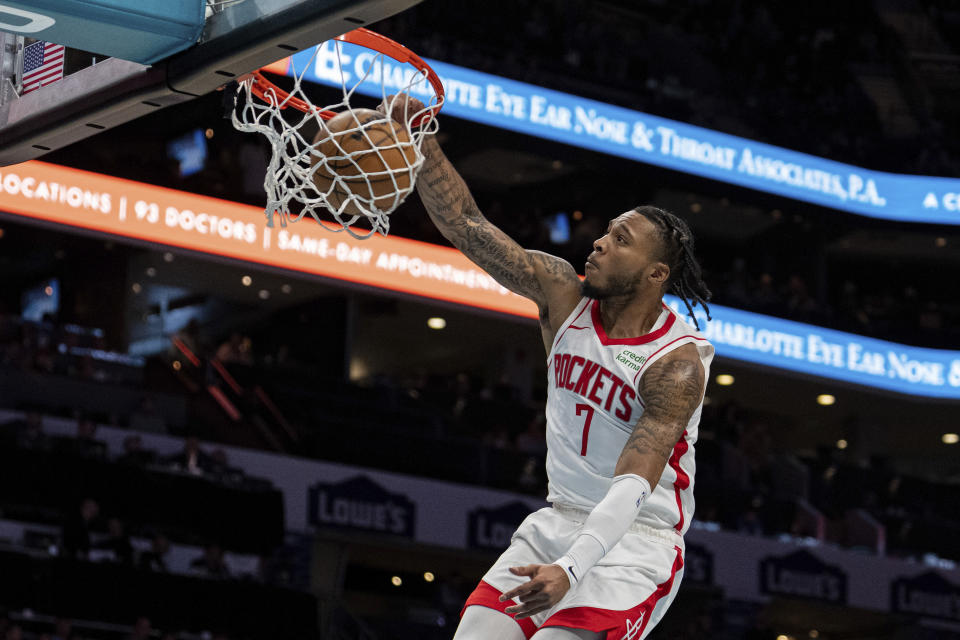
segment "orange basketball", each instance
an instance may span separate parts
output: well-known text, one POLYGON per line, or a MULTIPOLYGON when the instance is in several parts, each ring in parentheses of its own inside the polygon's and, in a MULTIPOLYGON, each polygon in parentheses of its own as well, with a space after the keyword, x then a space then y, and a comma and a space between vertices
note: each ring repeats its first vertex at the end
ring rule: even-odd
MULTIPOLYGON (((327 122, 314 139, 314 148, 323 158, 314 156, 311 163, 316 166, 312 178, 318 191, 325 194, 331 207, 338 210, 350 192, 366 200, 363 204, 385 211, 394 205, 397 192, 402 197, 412 189, 411 168, 416 159, 416 150, 405 127, 377 111, 369 109, 353 109, 339 114, 327 122), (342 180, 335 184, 334 180, 338 174, 342 180)), ((343 210, 349 214, 360 214, 360 209, 351 201, 343 210)))

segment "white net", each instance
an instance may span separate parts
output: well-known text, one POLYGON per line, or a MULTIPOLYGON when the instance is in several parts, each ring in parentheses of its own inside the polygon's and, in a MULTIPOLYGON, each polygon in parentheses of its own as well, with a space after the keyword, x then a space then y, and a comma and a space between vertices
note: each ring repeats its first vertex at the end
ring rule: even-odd
POLYGON ((272 88, 258 92, 255 84, 263 77, 256 74, 243 80, 237 92, 237 104, 232 113, 233 125, 241 131, 262 133, 273 148, 265 178, 267 226, 274 227, 274 217, 279 216, 281 227, 310 215, 325 228, 363 238, 375 233, 388 235, 390 223, 389 216, 413 190, 424 159, 420 149, 424 137, 437 131, 437 119, 429 114, 442 100, 427 81, 427 72, 372 50, 351 68, 356 74, 344 69, 345 62, 361 57, 342 54, 343 43, 333 40, 335 68, 339 70, 342 100, 322 107, 315 106, 303 87, 322 47, 315 47, 306 65, 301 62, 291 75, 293 87, 288 92, 272 88), (357 93, 371 95, 379 84, 379 95, 370 106, 381 105, 378 111, 350 106, 357 93), (371 229, 353 228, 356 222, 371 229), (422 101, 406 102, 412 95, 422 101), (393 113, 394 121, 383 113, 393 113))

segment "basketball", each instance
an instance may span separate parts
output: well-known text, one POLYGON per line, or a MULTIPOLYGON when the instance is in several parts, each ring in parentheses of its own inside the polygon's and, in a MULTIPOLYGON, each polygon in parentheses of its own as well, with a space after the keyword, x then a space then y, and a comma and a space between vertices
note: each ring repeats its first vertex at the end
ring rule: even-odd
MULTIPOLYGON (((329 205, 337 211, 350 194, 358 196, 366 207, 384 210, 392 208, 397 197, 402 198, 412 189, 411 168, 416 159, 416 150, 405 127, 377 111, 369 109, 352 109, 339 114, 327 122, 314 139, 315 154, 312 159, 314 185, 319 192, 325 194, 329 205), (342 179, 335 184, 336 176, 342 179)), ((345 214, 362 214, 356 202, 350 201, 344 209, 345 214)))

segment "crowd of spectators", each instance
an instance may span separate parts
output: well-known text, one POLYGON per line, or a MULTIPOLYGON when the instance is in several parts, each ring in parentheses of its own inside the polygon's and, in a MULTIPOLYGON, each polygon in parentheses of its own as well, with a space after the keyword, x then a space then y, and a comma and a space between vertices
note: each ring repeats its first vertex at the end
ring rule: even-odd
MULTIPOLYGON (((271 585, 289 585, 288 571, 282 568, 270 554, 245 559, 238 566, 232 566, 222 545, 211 539, 194 549, 194 557, 189 557, 192 546, 178 548, 176 561, 172 566, 170 560, 174 545, 161 524, 129 527, 123 512, 117 511, 117 496, 105 495, 102 501, 99 496, 87 496, 62 512, 58 534, 43 534, 49 521, 45 516, 40 523, 26 526, 23 540, 3 539, 4 553, 22 552, 63 561, 104 564, 140 573, 188 576, 208 580, 233 580, 271 585)), ((123 452, 111 459, 106 442, 97 438, 98 424, 83 414, 76 419, 76 431, 71 435, 49 434, 44 427, 45 417, 38 411, 29 410, 20 418, 0 424, 0 441, 3 447, 15 447, 16 451, 6 451, 8 455, 49 454, 136 467, 160 472, 200 476, 215 481, 244 472, 229 466, 223 449, 206 450, 195 437, 185 437, 182 450, 166 456, 143 447, 143 436, 133 432, 123 440, 123 452)), ((0 640, 71 640, 82 637, 109 640, 172 640, 179 638, 198 640, 202 637, 194 633, 168 631, 162 633, 153 627, 146 615, 137 618, 127 632, 119 633, 117 625, 92 621, 78 634, 67 618, 52 619, 26 609, 14 620, 0 614, 0 640)), ((6 519, 19 514, 42 513, 5 498, 0 507, 6 519)), ((208 633, 203 638, 227 638, 224 634, 208 633)))
MULTIPOLYGON (((116 457, 114 461, 123 464, 206 477, 211 480, 233 482, 244 475, 242 470, 229 464, 226 452, 221 447, 205 452, 196 436, 185 436, 183 449, 175 454, 160 456, 154 451, 144 447, 142 437, 137 433, 132 433, 123 440, 123 453, 116 457)), ((24 417, 0 425, 0 432, 12 437, 19 447, 36 451, 55 451, 76 456, 106 460, 109 456, 106 443, 96 437, 98 425, 90 416, 79 412, 76 419, 76 431, 73 437, 50 435, 46 434, 43 427, 43 414, 38 410, 29 410, 24 417)), ((140 405, 131 415, 128 421, 130 429, 146 432, 164 432, 162 419, 150 398, 145 396, 140 405)))
POLYGON ((453 7, 445 3, 428 3, 379 23, 377 28, 424 55, 449 62, 622 105, 631 108, 871 168, 891 171, 953 175, 960 173, 960 153, 939 135, 944 128, 936 122, 925 122, 920 137, 892 146, 884 135, 876 107, 858 83, 856 68, 872 67, 894 76, 908 52, 881 18, 873 1, 809 5, 774 4, 753 2, 715 3, 610 2, 597 5, 566 0, 548 3, 523 0, 515 10, 519 27, 504 28, 501 15, 484 10, 479 1, 453 7), (624 47, 625 42, 645 45, 624 47))

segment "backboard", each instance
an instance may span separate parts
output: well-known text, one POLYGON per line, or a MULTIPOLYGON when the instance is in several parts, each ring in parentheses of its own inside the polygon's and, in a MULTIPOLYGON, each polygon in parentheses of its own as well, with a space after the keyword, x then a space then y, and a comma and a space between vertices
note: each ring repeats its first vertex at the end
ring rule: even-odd
POLYGON ((296 52, 410 8, 422 0, 207 0, 206 20, 197 44, 150 65, 110 57, 22 96, 16 90, 23 54, 24 38, 0 31, 0 167, 32 159, 152 112, 212 92, 235 79, 296 52))

